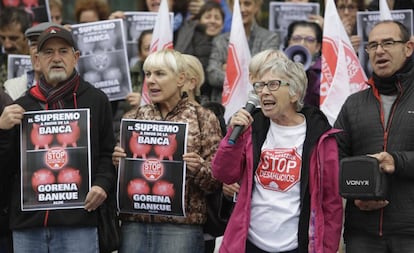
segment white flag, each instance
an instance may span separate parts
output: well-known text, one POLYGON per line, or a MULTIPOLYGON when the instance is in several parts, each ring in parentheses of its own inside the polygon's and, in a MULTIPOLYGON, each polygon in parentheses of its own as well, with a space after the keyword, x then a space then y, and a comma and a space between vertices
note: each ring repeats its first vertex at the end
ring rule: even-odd
POLYGON ((380 20, 393 20, 391 14, 391 13, 386 0, 379 0, 379 6, 380 16, 380 20))
POLYGON ((155 52, 167 48, 173 48, 173 30, 171 25, 167 0, 161 0, 161 2, 154 27, 150 48, 150 52, 155 52))
POLYGON ((322 54, 322 67, 320 91, 320 108, 326 115, 331 125, 333 125, 342 106, 348 96, 353 93, 367 88, 366 82, 367 78, 355 52, 348 36, 338 14, 333 0, 327 0, 324 20, 322 54))
POLYGON ((234 1, 233 15, 229 41, 227 61, 226 74, 223 86, 222 99, 222 103, 226 109, 224 117, 226 121, 238 110, 245 105, 248 98, 248 94, 252 87, 249 83, 248 67, 251 57, 250 51, 246 37, 240 10, 239 1, 234 1))
MULTIPOLYGON (((171 24, 167 0, 161 0, 161 2, 156 19, 153 31, 151 43, 150 48, 150 53, 155 52, 164 49, 169 48, 173 49, 173 30, 171 24)), ((148 87, 146 83, 145 78, 142 89, 141 102, 140 104, 143 105, 151 103, 148 93, 148 87)))

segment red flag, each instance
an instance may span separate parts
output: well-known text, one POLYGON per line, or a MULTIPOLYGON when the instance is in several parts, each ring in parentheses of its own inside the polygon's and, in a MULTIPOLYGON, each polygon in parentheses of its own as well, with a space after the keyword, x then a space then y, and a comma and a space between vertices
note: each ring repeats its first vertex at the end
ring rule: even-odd
POLYGON ((240 10, 239 1, 234 1, 233 15, 229 41, 227 61, 226 74, 223 86, 222 99, 222 103, 226 109, 224 118, 225 117, 226 122, 239 108, 243 107, 248 97, 248 94, 252 87, 249 83, 248 72, 248 66, 251 58, 250 51, 246 37, 240 10))
MULTIPOLYGON (((154 27, 151 41, 150 52, 155 52, 164 49, 169 48, 173 49, 173 35, 168 6, 167 0, 161 0, 161 2, 154 27)), ((143 87, 142 88, 142 92, 141 105, 143 105, 151 103, 148 93, 148 87, 144 79, 143 87)))
POLYGON ((367 88, 366 82, 367 78, 349 39, 338 14, 333 0, 327 0, 324 20, 330 22, 324 22, 323 34, 322 57, 322 67, 320 91, 320 108, 326 115, 330 123, 333 124, 343 104, 348 96, 353 93, 367 88))

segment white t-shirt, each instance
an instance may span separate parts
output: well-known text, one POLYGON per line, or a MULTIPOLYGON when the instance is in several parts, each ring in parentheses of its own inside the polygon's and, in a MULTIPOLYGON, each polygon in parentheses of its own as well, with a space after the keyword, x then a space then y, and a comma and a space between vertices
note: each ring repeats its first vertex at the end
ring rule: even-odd
POLYGON ((260 161, 254 177, 255 182, 252 195, 251 210, 251 217, 248 236, 249 240, 258 247, 269 252, 276 252, 292 250, 298 248, 298 227, 300 208, 300 186, 303 144, 306 136, 306 119, 301 124, 294 126, 280 126, 272 121, 265 141, 262 147, 260 161))

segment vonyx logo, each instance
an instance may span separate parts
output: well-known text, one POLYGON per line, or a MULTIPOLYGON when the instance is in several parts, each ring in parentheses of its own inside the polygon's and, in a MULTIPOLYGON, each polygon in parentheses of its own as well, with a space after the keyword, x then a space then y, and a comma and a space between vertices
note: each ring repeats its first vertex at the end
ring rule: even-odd
POLYGON ((349 186, 369 186, 369 180, 346 180, 346 185, 349 186))

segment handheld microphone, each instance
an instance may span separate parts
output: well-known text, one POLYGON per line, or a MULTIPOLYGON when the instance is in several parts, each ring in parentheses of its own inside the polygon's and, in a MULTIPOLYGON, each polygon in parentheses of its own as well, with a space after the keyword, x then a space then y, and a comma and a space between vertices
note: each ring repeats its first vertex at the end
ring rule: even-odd
MULTIPOLYGON (((245 110, 249 112, 251 114, 259 104, 259 98, 256 93, 254 93, 253 91, 249 93, 248 99, 245 106, 245 110)), ((239 125, 235 125, 230 136, 228 140, 228 144, 233 145, 235 144, 237 139, 243 131, 243 130, 245 126, 239 125)))

